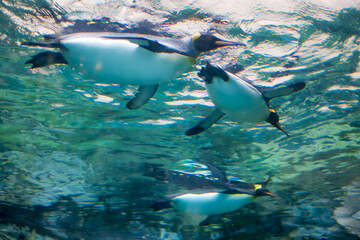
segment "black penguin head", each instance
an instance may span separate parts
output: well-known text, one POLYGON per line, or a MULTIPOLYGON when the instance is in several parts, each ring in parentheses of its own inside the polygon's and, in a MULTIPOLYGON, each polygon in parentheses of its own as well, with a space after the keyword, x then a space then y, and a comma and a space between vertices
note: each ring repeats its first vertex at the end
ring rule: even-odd
POLYGON ((264 188, 260 188, 256 190, 254 194, 255 197, 267 196, 276 197, 276 195, 275 195, 268 190, 264 188))
POLYGON ((216 49, 220 47, 233 46, 245 46, 245 44, 241 43, 224 40, 221 39, 211 34, 207 33, 198 33, 193 35, 192 40, 193 45, 197 52, 204 52, 216 49))
POLYGON ((211 84, 213 79, 213 77, 218 77, 222 79, 226 82, 229 80, 229 77, 225 71, 218 67, 216 67, 207 62, 207 63, 206 67, 202 67, 199 73, 198 72, 198 76, 205 80, 206 83, 211 84))
POLYGON ((275 110, 273 109, 269 109, 270 111, 270 113, 267 119, 265 120, 281 131, 288 137, 290 137, 281 126, 279 121, 279 117, 275 110))

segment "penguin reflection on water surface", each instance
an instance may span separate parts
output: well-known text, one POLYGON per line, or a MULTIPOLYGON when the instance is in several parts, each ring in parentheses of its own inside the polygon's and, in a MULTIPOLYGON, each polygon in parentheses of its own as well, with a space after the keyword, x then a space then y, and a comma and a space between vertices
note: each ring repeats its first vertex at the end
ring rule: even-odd
POLYGON ((177 39, 130 33, 100 32, 80 32, 59 36, 51 35, 45 36, 45 42, 36 43, 32 42, 23 43, 22 45, 39 47, 60 49, 60 52, 56 52, 48 51, 39 53, 25 63, 32 64, 32 68, 42 67, 54 64, 67 64, 86 76, 92 79, 105 83, 135 85, 139 85, 138 92, 136 95, 126 106, 130 109, 136 109, 146 104, 155 93, 159 83, 170 81, 190 70, 196 59, 200 53, 210 51, 220 47, 245 45, 241 43, 223 40, 213 35, 206 33, 197 33, 190 37, 186 37, 181 39, 177 39))
POLYGON ((270 100, 274 98, 288 95, 299 91, 305 88, 306 84, 302 82, 296 83, 288 86, 276 88, 268 87, 261 88, 253 86, 250 81, 246 79, 227 72, 220 68, 207 63, 206 67, 202 68, 198 75, 205 80, 205 84, 209 95, 215 106, 215 108, 211 114, 194 127, 186 131, 186 135, 196 135, 206 130, 218 121, 225 114, 230 116, 230 118, 239 122, 258 122, 265 121, 271 124, 289 137, 289 136, 282 128, 279 121, 279 117, 274 109, 270 108, 269 104, 270 100))
POLYGON ((179 194, 166 196, 152 204, 153 211, 159 211, 164 209, 173 208, 188 215, 199 222, 202 226, 214 223, 220 219, 225 213, 237 210, 250 203, 259 197, 264 196, 270 196, 275 197, 275 195, 265 188, 270 180, 270 178, 264 182, 253 184, 247 183, 240 181, 227 179, 225 173, 216 167, 205 163, 211 172, 211 176, 201 176, 170 170, 165 170, 154 164, 147 164, 145 176, 155 177, 158 180, 175 183, 175 184, 189 188, 189 191, 179 194))

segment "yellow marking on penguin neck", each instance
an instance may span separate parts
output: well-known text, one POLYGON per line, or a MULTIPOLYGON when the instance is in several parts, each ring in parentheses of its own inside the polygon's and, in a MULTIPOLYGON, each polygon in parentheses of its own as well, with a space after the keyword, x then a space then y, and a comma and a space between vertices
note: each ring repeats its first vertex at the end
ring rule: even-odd
POLYGON ((200 39, 201 33, 195 33, 192 37, 192 41, 194 44, 194 41, 198 39, 199 37, 200 39))
POLYGON ((262 185, 260 184, 254 184, 255 191, 256 190, 262 188, 262 185))
POLYGON ((271 108, 269 110, 274 113, 276 113, 276 110, 271 108))

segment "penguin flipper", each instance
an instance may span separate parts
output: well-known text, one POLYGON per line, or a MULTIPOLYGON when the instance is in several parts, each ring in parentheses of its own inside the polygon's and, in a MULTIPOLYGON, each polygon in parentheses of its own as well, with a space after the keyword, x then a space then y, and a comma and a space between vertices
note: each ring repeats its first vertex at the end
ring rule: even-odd
POLYGON ((288 86, 277 88, 270 89, 266 90, 262 93, 265 98, 269 100, 270 100, 273 98, 279 97, 286 96, 299 91, 305 88, 306 86, 307 85, 303 82, 299 82, 288 86))
POLYGON ((45 51, 47 52, 42 52, 34 56, 31 56, 33 57, 24 64, 32 64, 31 68, 35 68, 44 67, 49 65, 60 64, 68 64, 67 62, 61 53, 59 52, 45 51))
POLYGON ((140 85, 138 89, 138 93, 136 93, 135 97, 128 102, 126 106, 127 106, 128 109, 137 109, 141 107, 149 101, 153 96, 156 92, 158 87, 158 84, 154 84, 156 85, 140 85))
POLYGON ((174 41, 170 42, 159 42, 162 40, 156 39, 151 39, 143 36, 139 34, 135 35, 131 35, 103 36, 105 38, 117 39, 122 40, 128 40, 128 41, 138 45, 141 47, 146 49, 152 52, 159 53, 178 53, 180 54, 189 56, 189 54, 184 51, 182 51, 181 46, 177 46, 177 45, 174 41))
POLYGON ((130 42, 137 44, 141 47, 142 47, 152 52, 159 53, 179 53, 183 55, 187 55, 187 54, 181 51, 166 45, 162 44, 157 41, 146 39, 129 39, 130 42))
POLYGON ((222 111, 217 108, 215 108, 209 116, 208 116, 194 127, 190 129, 189 129, 184 133, 188 136, 190 136, 198 134, 204 131, 209 128, 214 124, 224 115, 225 115, 222 111))
POLYGON ((200 226, 205 226, 216 223, 217 222, 225 215, 223 214, 218 214, 216 215, 212 215, 208 217, 204 220, 199 223, 200 226))

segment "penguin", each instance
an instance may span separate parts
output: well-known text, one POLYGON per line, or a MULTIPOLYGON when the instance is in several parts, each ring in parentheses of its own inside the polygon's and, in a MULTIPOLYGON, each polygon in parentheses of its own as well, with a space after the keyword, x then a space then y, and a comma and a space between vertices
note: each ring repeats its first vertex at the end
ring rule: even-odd
POLYGON ((198 134, 209 128, 225 115, 229 115, 230 118, 239 122, 259 122, 266 121, 284 133, 288 138, 289 136, 280 124, 278 115, 275 109, 271 108, 269 104, 270 100, 274 98, 288 95, 299 91, 305 88, 306 84, 304 82, 300 82, 287 86, 277 88, 267 87, 264 88, 256 87, 246 78, 237 76, 218 67, 212 65, 208 62, 206 66, 202 68, 198 74, 198 76, 205 80, 205 83, 208 94, 215 106, 215 108, 212 113, 194 127, 186 131, 185 134, 189 136, 198 134))
POLYGON ((45 42, 26 42, 22 44, 23 46, 50 48, 59 49, 59 52, 48 51, 39 53, 26 62, 26 64, 32 64, 31 68, 37 68, 55 64, 67 64, 86 76, 87 77, 105 83, 135 85, 139 85, 138 91, 134 98, 127 103, 127 109, 137 109, 147 103, 155 93, 159 84, 176 78, 190 70, 196 59, 201 53, 228 46, 244 46, 245 44, 221 39, 209 33, 197 33, 192 36, 179 39, 162 37, 131 33, 103 32, 78 32, 59 36, 51 35, 44 36, 45 42))
POLYGON ((159 211, 165 209, 173 208, 198 220, 201 226, 212 224, 219 220, 225 213, 237 210, 250 203, 259 197, 264 196, 268 196, 277 197, 265 188, 272 177, 263 182, 253 184, 227 178, 225 172, 217 167, 207 163, 202 163, 207 166, 211 173, 211 176, 189 174, 182 172, 171 170, 162 169, 159 164, 151 164, 147 163, 144 167, 146 171, 144 176, 154 177, 158 180, 166 182, 170 182, 183 187, 191 189, 183 193, 165 196, 153 203, 150 207, 155 211, 159 211))
POLYGON ((273 193, 259 184, 255 184, 250 188, 232 188, 224 186, 224 188, 217 189, 217 188, 191 190, 179 194, 166 196, 156 202, 151 206, 154 211, 159 211, 165 209, 173 208, 200 221, 199 225, 204 226, 215 222, 219 219, 226 213, 237 210, 254 201, 259 197, 266 196, 277 197, 273 193))

